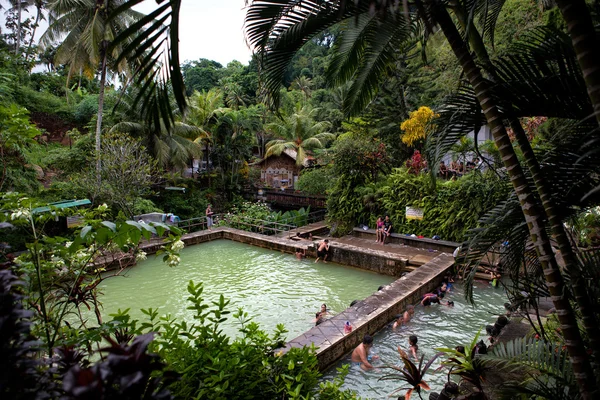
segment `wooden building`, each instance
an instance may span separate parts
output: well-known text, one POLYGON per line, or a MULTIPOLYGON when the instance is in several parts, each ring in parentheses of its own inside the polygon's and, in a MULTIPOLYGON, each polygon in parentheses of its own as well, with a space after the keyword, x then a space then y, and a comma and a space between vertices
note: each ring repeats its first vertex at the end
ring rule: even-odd
POLYGON ((274 188, 294 188, 300 172, 302 168, 309 166, 313 159, 310 155, 306 158, 301 166, 296 165, 296 157, 297 153, 295 150, 287 149, 278 156, 273 155, 267 158, 262 160, 255 165, 259 166, 261 170, 261 181, 266 186, 274 188))

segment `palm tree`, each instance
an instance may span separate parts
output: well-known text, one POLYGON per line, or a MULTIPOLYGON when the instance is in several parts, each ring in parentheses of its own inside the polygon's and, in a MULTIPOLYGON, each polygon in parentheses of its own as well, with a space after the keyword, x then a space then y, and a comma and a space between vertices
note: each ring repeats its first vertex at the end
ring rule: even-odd
POLYGON ((309 78, 305 76, 298 76, 291 84, 291 88, 299 90, 303 93, 305 101, 309 99, 311 96, 313 84, 310 78, 309 78))
POLYGON ((591 16, 590 12, 584 0, 555 0, 565 21, 570 35, 585 82, 589 97, 592 103, 595 117, 600 126, 600 55, 597 50, 600 46, 597 34, 591 16))
POLYGON ((297 104, 293 114, 275 122, 266 125, 266 129, 279 139, 272 140, 266 144, 266 149, 265 158, 275 155, 279 155, 287 149, 296 151, 296 164, 299 166, 303 164, 310 150, 324 148, 327 142, 335 138, 335 134, 324 131, 331 126, 329 122, 323 121, 318 122, 314 121, 314 115, 318 112, 318 108, 313 108, 308 105, 301 106, 297 104))
MULTIPOLYGON (((109 62, 118 60, 123 52, 123 46, 128 42, 123 42, 116 46, 110 45, 117 36, 142 19, 144 15, 130 9, 123 10, 113 17, 112 14, 127 2, 124 0, 53 0, 48 5, 50 25, 40 40, 41 45, 47 46, 64 37, 57 50, 54 63, 61 65, 68 65, 67 86, 69 79, 74 73, 82 72, 92 79, 99 69, 100 81, 96 130, 96 153, 100 155, 104 95, 109 62)), ((123 73, 130 65, 122 60, 110 68, 116 72, 123 73)), ((100 172, 100 158, 97 157, 97 171, 100 172)))
POLYGON ((201 134, 193 141, 202 145, 205 151, 207 168, 209 168, 210 150, 210 144, 212 140, 212 130, 217 124, 219 116, 228 110, 223 107, 223 94, 217 87, 207 91, 202 92, 194 91, 189 99, 189 106, 184 116, 183 122, 196 127, 200 129, 201 134))
MULTIPOLYGON (((181 170, 186 167, 192 158, 202 158, 202 148, 201 141, 207 138, 207 134, 202 128, 184 121, 176 121, 168 130, 162 120, 155 121, 145 117, 143 108, 140 104, 134 105, 132 100, 138 96, 138 89, 131 89, 121 100, 120 109, 126 110, 122 121, 117 123, 110 128, 109 133, 121 132, 130 134, 143 139, 147 147, 159 164, 165 167, 174 167, 181 170)), ((176 105, 171 102, 170 107, 175 110, 176 105)))
MULTIPOLYGON (((394 12, 390 12, 389 5, 372 1, 343 2, 322 4, 318 2, 285 2, 274 5, 270 2, 254 1, 249 8, 246 19, 246 28, 249 41, 256 46, 264 59, 265 86, 273 92, 279 87, 283 71, 294 53, 318 31, 351 17, 358 22, 363 17, 363 37, 373 45, 371 51, 363 53, 381 55, 374 59, 369 56, 364 58, 373 60, 361 70, 357 70, 359 63, 355 57, 348 65, 354 65, 355 71, 346 71, 346 76, 357 76, 356 82, 366 82, 369 90, 360 90, 360 84, 354 92, 363 102, 372 96, 373 81, 366 80, 364 71, 373 70, 373 65, 378 65, 374 72, 380 75, 386 63, 383 57, 387 46, 397 34, 392 33, 393 25, 402 26, 402 19, 393 19, 394 12), (382 25, 390 31, 383 37, 364 29, 369 26, 368 17, 376 18, 380 14, 388 18, 380 18, 382 25)), ((528 223, 529 232, 538 254, 550 292, 561 317, 561 329, 567 329, 569 355, 580 385, 581 394, 585 398, 592 398, 595 393, 595 382, 571 305, 564 289, 564 282, 545 229, 543 214, 537 205, 538 201, 531 190, 514 152, 503 123, 505 116, 501 113, 496 100, 492 95, 491 86, 475 63, 466 45, 443 4, 431 1, 414 1, 414 8, 429 31, 437 24, 442 30, 471 85, 475 90, 475 95, 491 130, 528 223)), ((274 93, 273 102, 277 102, 277 93, 274 93)), ((411 13, 406 9, 405 14, 410 17, 411 13)))

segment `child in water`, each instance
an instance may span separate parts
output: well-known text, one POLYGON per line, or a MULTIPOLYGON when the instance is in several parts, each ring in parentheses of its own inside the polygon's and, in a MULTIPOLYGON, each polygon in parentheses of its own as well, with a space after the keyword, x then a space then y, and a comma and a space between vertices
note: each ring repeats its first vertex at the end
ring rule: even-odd
POLYGON ((418 362, 418 357, 417 353, 418 349, 418 339, 416 335, 410 335, 408 340, 409 344, 409 350, 408 348, 409 355, 407 355, 405 351, 399 346, 398 345, 397 349, 401 357, 410 358, 411 356, 415 358, 418 362))
POLYGON ((410 352, 414 357, 418 362, 417 350, 418 352, 418 344, 417 346, 418 339, 416 335, 410 335, 408 340, 409 342, 409 350, 410 352))

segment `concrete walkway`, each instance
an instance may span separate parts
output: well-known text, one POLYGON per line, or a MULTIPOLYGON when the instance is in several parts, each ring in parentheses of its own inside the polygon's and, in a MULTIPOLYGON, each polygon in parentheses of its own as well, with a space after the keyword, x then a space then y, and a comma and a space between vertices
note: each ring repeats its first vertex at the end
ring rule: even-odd
POLYGON ((390 253, 396 256, 399 256, 407 260, 407 268, 409 271, 428 262, 439 255, 441 253, 434 250, 422 249, 401 244, 389 243, 384 245, 369 239, 356 237, 351 235, 348 235, 343 237, 330 239, 330 243, 334 246, 337 243, 354 246, 374 251, 390 253))
POLYGON ((314 236, 322 234, 324 232, 328 232, 329 228, 326 221, 321 221, 313 223, 304 226, 292 229, 289 231, 282 232, 273 236, 284 238, 293 238, 298 236, 307 237, 310 233, 314 236))
POLYGON ((418 303, 423 295, 431 291, 439 285, 445 274, 453 265, 455 259, 450 255, 442 253, 406 276, 397 280, 379 291, 350 307, 341 313, 322 323, 288 342, 286 348, 309 346, 313 344, 318 347, 317 354, 320 370, 324 370, 332 365, 345 354, 349 352, 359 344, 365 334, 373 334, 380 330, 393 320, 394 316, 405 311, 407 306, 418 303), (353 325, 353 330, 349 335, 344 335, 344 325, 347 320, 353 325))

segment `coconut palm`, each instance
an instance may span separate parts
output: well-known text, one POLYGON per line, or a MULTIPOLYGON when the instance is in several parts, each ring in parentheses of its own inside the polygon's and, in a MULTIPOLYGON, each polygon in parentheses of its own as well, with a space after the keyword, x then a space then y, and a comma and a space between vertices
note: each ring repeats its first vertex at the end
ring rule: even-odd
POLYGON ((296 152, 296 164, 299 166, 303 164, 307 157, 310 150, 324 148, 327 143, 335 138, 335 134, 324 132, 331 126, 329 122, 323 121, 318 122, 314 121, 314 116, 319 110, 308 105, 302 106, 298 104, 292 114, 281 119, 266 125, 266 130, 279 139, 269 141, 266 145, 266 149, 265 158, 275 155, 279 155, 286 150, 292 150, 296 152))
POLYGON ((577 60, 583 73, 589 97, 592 103, 595 117, 600 126, 600 55, 597 50, 600 46, 600 41, 592 20, 590 12, 584 0, 555 0, 566 23, 577 56, 577 60))
MULTIPOLYGON (((121 132, 130 134, 143 139, 146 146, 158 163, 164 167, 174 167, 180 169, 184 169, 192 158, 202 158, 202 148, 201 141, 207 138, 207 134, 202 128, 186 122, 177 121, 168 129, 160 118, 156 121, 145 117, 141 104, 134 105, 133 101, 138 95, 138 89, 131 89, 122 98, 119 107, 125 111, 122 121, 115 124, 109 129, 109 133, 121 132)), ((172 100, 169 106, 176 110, 176 106, 172 100)))
MULTIPOLYGON (((41 46, 48 46, 62 39, 54 59, 55 63, 59 65, 68 65, 67 86, 71 76, 76 73, 82 73, 92 79, 99 69, 100 81, 98 101, 98 110, 96 126, 96 153, 100 155, 101 143, 101 134, 105 86, 110 62, 118 59, 123 52, 123 43, 111 48, 110 46, 115 37, 142 18, 143 14, 129 9, 121 12, 113 18, 109 18, 113 12, 123 6, 125 0, 107 0, 103 1, 87 0, 54 0, 48 3, 49 19, 50 25, 40 40, 41 46)), ((110 66, 111 70, 122 74, 129 66, 124 59, 120 62, 110 66)), ((97 171, 101 167, 97 158, 97 171)))
POLYGON ((305 101, 309 99, 311 97, 312 91, 313 83, 310 78, 309 78, 305 76, 299 76, 291 83, 291 87, 298 90, 302 92, 304 97, 305 101))
MULTIPOLYGON (((503 122, 506 117, 501 111, 498 101, 494 98, 490 83, 476 64, 467 44, 446 9, 447 4, 432 0, 411 2, 412 7, 403 10, 408 22, 414 14, 431 33, 436 24, 449 43, 468 80, 491 131, 528 222, 529 233, 534 244, 555 305, 561 316, 561 329, 567 329, 569 355, 584 398, 592 398, 595 394, 595 382, 571 305, 564 289, 564 280, 552 250, 545 226, 544 215, 536 197, 529 185, 511 144, 503 122)), ((249 7, 246 19, 246 29, 249 41, 258 48, 264 62, 265 86, 275 94, 271 97, 275 104, 283 71, 293 55, 303 44, 318 32, 334 24, 351 18, 356 21, 363 17, 363 27, 369 27, 367 19, 380 17, 380 24, 390 30, 394 29, 391 23, 385 23, 393 19, 397 26, 402 24, 403 19, 393 18, 399 12, 393 8, 395 3, 367 1, 321 3, 314 1, 278 3, 255 1, 249 7)), ((349 58, 349 65, 355 65, 355 71, 347 70, 347 76, 354 77, 356 81, 367 83, 366 88, 374 88, 373 82, 365 79, 363 74, 377 64, 376 75, 380 75, 387 63, 382 56, 390 51, 383 51, 396 35, 390 33, 385 36, 386 40, 377 39, 376 33, 358 29, 358 35, 365 31, 364 39, 371 45, 368 52, 362 47, 360 52, 348 51, 356 58, 349 58), (369 59, 371 54, 381 55, 359 70, 360 63, 356 56, 367 53, 364 59, 369 59)), ((364 102, 373 96, 372 90, 362 90, 358 84, 355 94, 364 102)), ((481 8, 485 1, 466 2, 474 9, 481 8)), ((484 18, 487 26, 494 20, 493 15, 489 18, 484 18)))

